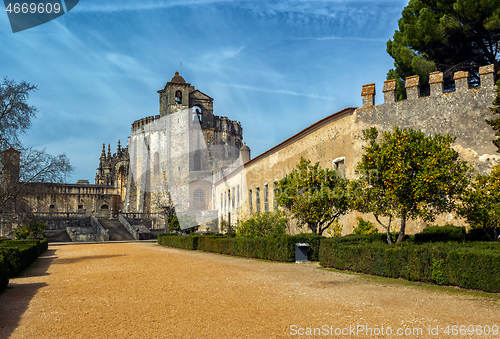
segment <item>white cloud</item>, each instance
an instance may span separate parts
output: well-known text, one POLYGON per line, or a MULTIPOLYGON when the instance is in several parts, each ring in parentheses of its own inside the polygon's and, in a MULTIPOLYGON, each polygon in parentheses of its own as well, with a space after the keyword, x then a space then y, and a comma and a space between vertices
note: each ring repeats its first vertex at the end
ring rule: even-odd
POLYGON ((333 101, 337 99, 329 96, 321 96, 313 94, 306 93, 302 93, 294 91, 283 89, 272 89, 247 85, 239 84, 223 83, 217 82, 216 84, 235 88, 254 91, 269 93, 285 94, 286 95, 299 96, 320 99, 333 101))

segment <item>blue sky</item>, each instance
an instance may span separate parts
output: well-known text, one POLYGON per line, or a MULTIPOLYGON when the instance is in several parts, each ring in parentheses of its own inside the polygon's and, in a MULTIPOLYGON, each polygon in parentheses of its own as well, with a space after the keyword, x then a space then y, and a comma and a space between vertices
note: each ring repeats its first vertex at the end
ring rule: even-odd
POLYGON ((343 108, 361 106, 361 86, 375 81, 377 90, 376 103, 383 103, 382 87, 387 72, 393 65, 393 60, 386 52, 386 41, 392 37, 402 10, 408 1, 388 0, 359 1, 355 0, 309 1, 232 1, 188 0, 178 1, 80 0, 79 4, 67 14, 43 25, 13 34, 6 13, 0 15, 0 76, 18 81, 25 80, 38 86, 38 91, 31 96, 29 103, 37 107, 38 113, 31 129, 23 138, 24 144, 46 149, 52 154, 66 153, 76 170, 68 182, 85 179, 93 183, 103 143, 110 144, 114 152, 119 138, 126 145, 132 121, 158 113, 158 90, 163 88, 182 64, 182 76, 191 84, 214 99, 214 114, 240 121, 243 128, 243 138, 251 149, 254 157, 317 121, 343 108))

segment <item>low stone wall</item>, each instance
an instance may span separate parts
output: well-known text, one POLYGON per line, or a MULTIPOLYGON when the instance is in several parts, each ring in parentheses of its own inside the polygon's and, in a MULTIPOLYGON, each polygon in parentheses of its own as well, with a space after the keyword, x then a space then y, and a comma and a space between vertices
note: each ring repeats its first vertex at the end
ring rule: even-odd
POLYGON ((131 225, 133 224, 126 218, 122 215, 121 214, 117 217, 120 222, 129 232, 136 240, 146 240, 151 239, 151 234, 149 230, 143 225, 139 223, 133 222, 135 224, 131 225))
POLYGON ((109 235, 108 233, 100 223, 95 215, 90 216, 91 223, 91 227, 95 235, 97 240, 95 241, 109 241, 109 235))
POLYGON ((93 229, 90 227, 67 227, 66 230, 70 238, 73 242, 94 242, 105 241, 103 235, 94 234, 93 229))

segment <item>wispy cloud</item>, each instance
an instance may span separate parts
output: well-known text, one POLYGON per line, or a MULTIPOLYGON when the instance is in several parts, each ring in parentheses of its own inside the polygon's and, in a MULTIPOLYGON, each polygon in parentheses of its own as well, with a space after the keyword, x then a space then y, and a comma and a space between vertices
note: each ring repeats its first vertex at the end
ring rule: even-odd
POLYGON ((307 97, 311 98, 327 100, 334 101, 337 99, 329 96, 321 96, 313 94, 296 92, 294 91, 283 89, 273 89, 253 86, 240 84, 228 83, 224 83, 218 82, 215 84, 241 89, 269 93, 285 94, 287 95, 307 97))
POLYGON ((370 42, 368 41, 381 42, 386 42, 387 40, 388 39, 378 38, 366 38, 350 36, 343 37, 335 36, 323 36, 321 37, 305 37, 295 38, 292 40, 315 40, 319 41, 328 40, 344 40, 359 41, 363 41, 370 42))
POLYGON ((176 1, 144 2, 134 2, 126 3, 120 2, 102 5, 102 4, 97 5, 95 4, 86 4, 80 3, 80 5, 75 8, 79 12, 113 12, 136 11, 162 9, 183 6, 188 6, 203 5, 217 3, 224 3, 232 0, 184 0, 182 1, 176 1))

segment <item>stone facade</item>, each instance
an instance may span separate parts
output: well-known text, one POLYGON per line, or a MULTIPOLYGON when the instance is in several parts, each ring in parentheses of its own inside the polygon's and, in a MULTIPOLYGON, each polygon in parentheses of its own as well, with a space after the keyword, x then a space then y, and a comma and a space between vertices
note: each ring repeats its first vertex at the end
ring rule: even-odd
MULTIPOLYGON (((141 119, 133 122, 127 148, 122 149, 118 145, 118 153, 111 155, 109 149, 106 157, 104 145, 96 180, 96 184, 104 183, 115 187, 120 196, 119 202, 114 209, 127 213, 161 213, 168 207, 175 206, 177 213, 191 213, 202 224, 217 218, 217 213, 213 208, 213 194, 212 189, 214 181, 233 169, 240 160, 240 149, 243 145, 241 124, 228 118, 213 115, 213 99, 189 84, 177 73, 159 92, 159 114, 141 119)), ((248 157, 250 151, 247 146, 243 150, 248 157)))
MULTIPOLYGON (((301 156, 319 163, 321 167, 338 170, 349 178, 355 178, 355 168, 363 153, 363 130, 373 126, 382 131, 391 130, 393 126, 423 130, 428 135, 435 133, 457 136, 454 146, 464 159, 472 161, 478 171, 487 171, 500 160, 492 143, 494 133, 484 120, 492 116, 489 108, 495 98, 494 69, 491 65, 480 68, 481 87, 470 88, 466 71, 455 73, 456 91, 443 93, 442 73, 437 72, 430 74, 430 95, 421 98, 418 77, 408 77, 406 83, 408 100, 396 102, 396 82, 392 80, 385 81, 383 89, 384 103, 375 107, 375 84, 364 85, 362 89, 362 107, 346 108, 319 121, 251 160, 249 146, 242 144, 242 129, 240 123, 213 114, 213 99, 185 81, 178 73, 159 92, 159 114, 134 121, 127 147, 122 148, 119 140, 116 153, 112 154, 110 145, 102 150, 94 186, 83 180, 75 184, 39 184, 22 199, 44 220, 49 220, 53 228, 62 228, 74 221, 91 215, 105 217, 122 213, 133 218, 146 218, 151 227, 160 228, 166 226, 162 214, 166 207, 174 207, 178 213, 189 212, 213 231, 217 231, 217 223, 210 220, 226 220, 232 223, 246 219, 257 211, 270 211, 275 208, 274 197, 275 183, 295 168, 301 156)), ((19 152, 11 149, 2 153, 2 189, 19 179, 19 152)), ((359 213, 352 212, 340 218, 344 234, 351 233, 359 213)), ((0 236, 9 233, 15 222, 5 210, 0 217, 0 236)), ((407 222, 408 233, 419 232, 425 225, 418 220, 407 222)), ((443 215, 436 222, 461 223, 454 215, 443 215)), ((301 232, 292 222, 291 233, 301 232)), ((370 215, 364 215, 369 220, 374 221, 370 215)))
MULTIPOLYGON (((215 203, 219 210, 219 218, 232 221, 244 220, 257 211, 274 210, 274 184, 294 168, 302 156, 323 167, 342 171, 349 179, 356 177, 354 171, 363 153, 364 140, 362 131, 372 126, 381 131, 389 131, 395 126, 422 130, 428 135, 436 133, 453 135, 457 137, 454 146, 464 159, 473 162, 476 170, 486 171, 500 159, 492 142, 495 133, 485 122, 486 118, 492 118, 490 107, 496 95, 494 84, 494 69, 492 65, 480 68, 481 80, 481 87, 469 88, 467 72, 459 72, 455 75, 456 91, 443 93, 442 73, 434 73, 430 75, 431 89, 430 96, 420 97, 418 77, 408 77, 406 83, 408 100, 396 102, 396 82, 392 80, 386 81, 383 90, 385 104, 374 106, 375 84, 363 85, 362 94, 363 106, 358 108, 346 108, 321 120, 251 160, 215 183, 215 203)), ((340 218, 344 234, 351 233, 356 224, 357 212, 352 212, 340 218)), ((407 232, 412 233, 419 232, 425 225, 421 220, 407 222, 407 232)), ((442 224, 446 222, 461 224, 461 220, 452 214, 440 216, 436 222, 442 224)), ((367 219, 377 223, 371 215, 362 215, 367 219)), ((302 231, 292 227, 292 232, 302 231)))

